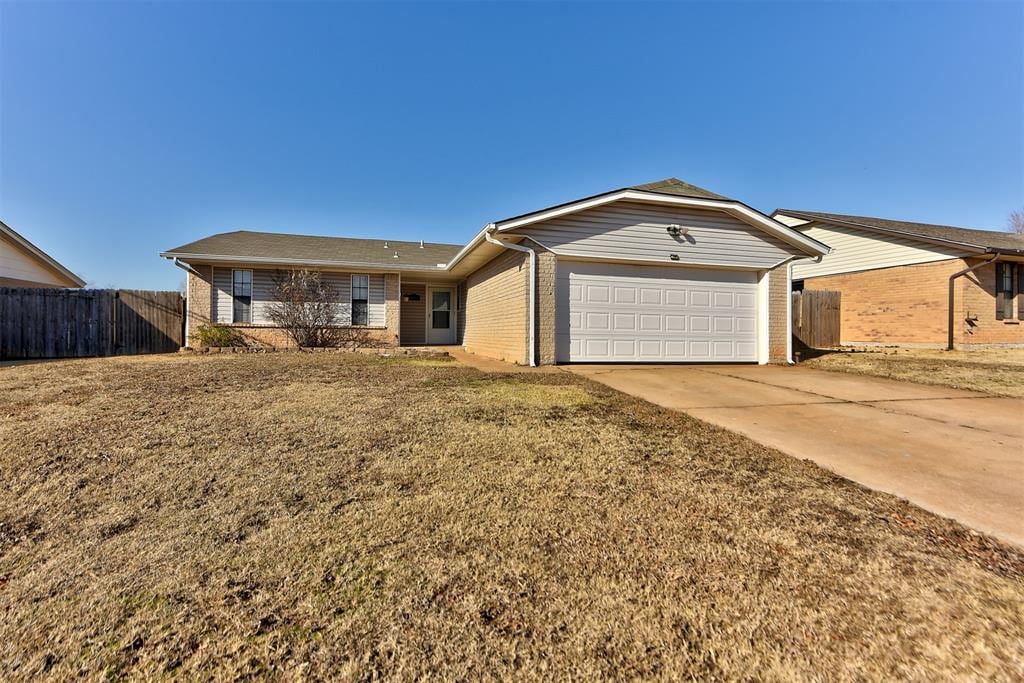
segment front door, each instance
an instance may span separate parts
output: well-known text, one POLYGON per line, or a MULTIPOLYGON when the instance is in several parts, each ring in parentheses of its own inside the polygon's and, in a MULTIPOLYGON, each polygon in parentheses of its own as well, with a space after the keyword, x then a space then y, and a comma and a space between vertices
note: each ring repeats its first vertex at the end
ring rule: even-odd
POLYGON ((454 308, 454 290, 450 288, 428 288, 427 331, 427 343, 433 345, 452 345, 456 343, 454 308))

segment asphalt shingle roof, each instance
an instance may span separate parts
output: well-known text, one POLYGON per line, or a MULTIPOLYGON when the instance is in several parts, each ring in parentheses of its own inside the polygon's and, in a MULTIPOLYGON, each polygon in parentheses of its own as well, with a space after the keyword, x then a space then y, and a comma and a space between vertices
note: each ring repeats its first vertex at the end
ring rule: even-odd
POLYGON ((786 209, 778 209, 775 214, 782 214, 806 220, 815 220, 876 229, 926 238, 955 242, 992 250, 1024 250, 1024 237, 1007 232, 973 229, 951 226, 901 221, 869 217, 786 209))
POLYGON ((697 186, 687 183, 676 178, 668 178, 660 181, 633 186, 628 189, 697 198, 723 200, 730 200, 730 198, 718 194, 697 186))
POLYGON ((169 250, 165 255, 183 257, 193 255, 232 257, 249 257, 261 259, 284 259, 290 261, 332 262, 386 266, 437 268, 437 264, 446 263, 461 249, 462 245, 424 243, 422 249, 419 242, 300 235, 247 231, 236 231, 216 234, 169 250))

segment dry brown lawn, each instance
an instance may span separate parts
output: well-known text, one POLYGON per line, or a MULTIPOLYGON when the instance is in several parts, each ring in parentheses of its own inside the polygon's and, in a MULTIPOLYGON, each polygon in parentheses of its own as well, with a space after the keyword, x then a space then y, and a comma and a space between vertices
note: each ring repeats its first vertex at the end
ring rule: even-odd
POLYGON ((871 679, 1018 678, 1024 675, 1024 558, 1020 553, 887 495, 876 493, 725 431, 639 401, 567 373, 488 375, 451 363, 315 354, 281 354, 81 360, 0 368, 0 680, 91 678, 529 678, 871 679))
POLYGON ((1024 398, 1024 349, 988 349, 969 351, 953 351, 883 347, 869 347, 826 354, 807 360, 803 365, 820 369, 862 374, 977 391, 997 395, 1024 398))

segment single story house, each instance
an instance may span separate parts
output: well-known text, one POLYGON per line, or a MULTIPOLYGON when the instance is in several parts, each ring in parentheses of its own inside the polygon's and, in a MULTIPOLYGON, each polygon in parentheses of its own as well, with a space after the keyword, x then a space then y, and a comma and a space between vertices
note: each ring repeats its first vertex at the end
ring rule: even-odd
POLYGON ((773 217, 807 236, 828 244, 833 251, 819 260, 794 263, 793 278, 796 288, 840 291, 841 295, 841 340, 844 345, 868 343, 955 347, 977 345, 1024 346, 1024 236, 1009 233, 846 215, 786 209, 774 211, 773 217))
POLYGON ((337 292, 344 324, 367 328, 382 345, 462 345, 467 351, 524 365, 583 362, 787 362, 790 357, 790 268, 794 261, 826 255, 828 246, 738 201, 673 179, 618 189, 487 224, 467 245, 307 236, 241 231, 213 235, 160 254, 187 270, 187 327, 203 322, 230 326, 267 345, 287 344, 283 331, 272 326, 266 315, 275 271, 300 268, 322 270, 337 292))
POLYGON ((52 288, 80 288, 86 285, 84 281, 32 243, 4 223, 0 221, 0 287, 52 288))

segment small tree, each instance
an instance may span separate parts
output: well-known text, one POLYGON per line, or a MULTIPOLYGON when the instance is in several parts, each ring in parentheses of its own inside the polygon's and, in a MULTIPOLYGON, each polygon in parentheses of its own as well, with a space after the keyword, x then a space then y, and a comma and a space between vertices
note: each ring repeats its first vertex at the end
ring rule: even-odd
POLYGON ((1024 235, 1024 209, 1015 210, 1010 213, 1008 220, 1008 227, 1010 232, 1020 235, 1024 235))
POLYGON ((267 306, 267 316, 276 325, 285 329, 298 347, 327 347, 348 346, 354 348, 364 345, 369 338, 364 330, 340 327, 339 298, 334 287, 324 280, 319 272, 307 270, 294 270, 274 273, 273 301, 267 306))

